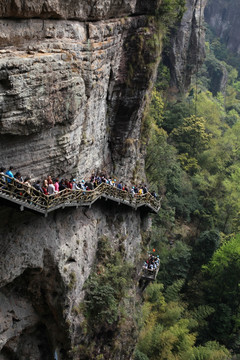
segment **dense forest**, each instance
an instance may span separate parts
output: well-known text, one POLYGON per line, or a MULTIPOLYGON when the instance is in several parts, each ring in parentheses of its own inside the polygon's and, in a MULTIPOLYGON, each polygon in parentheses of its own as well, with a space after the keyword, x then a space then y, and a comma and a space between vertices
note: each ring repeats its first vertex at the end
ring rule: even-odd
MULTIPOLYGON (((198 68, 187 93, 178 93, 172 88, 170 71, 163 59, 158 70, 158 75, 148 112, 145 117, 144 139, 147 144, 148 150, 146 161, 146 169, 149 181, 162 199, 162 207, 158 215, 154 216, 150 247, 146 251, 155 248, 161 260, 157 281, 144 290, 144 303, 139 324, 141 330, 135 353, 135 360, 170 359, 193 360, 240 359, 240 202, 240 57, 229 51, 224 40, 217 37, 213 30, 205 23, 206 30, 205 57, 204 64, 198 68)), ((167 54, 169 45, 166 40, 164 53, 167 54)))

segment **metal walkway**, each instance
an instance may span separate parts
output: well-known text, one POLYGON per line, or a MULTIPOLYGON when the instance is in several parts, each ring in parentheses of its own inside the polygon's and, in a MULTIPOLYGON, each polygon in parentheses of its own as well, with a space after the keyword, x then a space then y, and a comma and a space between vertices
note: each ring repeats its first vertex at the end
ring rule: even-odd
POLYGON ((142 279, 145 279, 151 281, 155 281, 159 270, 159 266, 155 269, 151 269, 153 270, 149 269, 143 268, 140 275, 142 279))
POLYGON ((86 206, 91 207, 91 205, 99 199, 104 198, 115 202, 119 204, 124 204, 137 210, 138 208, 145 207, 151 212, 157 213, 160 208, 160 201, 157 200, 149 193, 142 195, 135 195, 134 197, 129 193, 108 184, 103 183, 101 184, 93 190, 83 191, 85 190, 74 190, 66 189, 56 194, 50 195, 46 195, 37 190, 33 187, 22 183, 5 175, 6 182, 0 181, 0 198, 7 200, 20 206, 20 210, 29 209, 47 216, 48 213, 60 208, 64 209, 66 207, 77 207, 86 206))

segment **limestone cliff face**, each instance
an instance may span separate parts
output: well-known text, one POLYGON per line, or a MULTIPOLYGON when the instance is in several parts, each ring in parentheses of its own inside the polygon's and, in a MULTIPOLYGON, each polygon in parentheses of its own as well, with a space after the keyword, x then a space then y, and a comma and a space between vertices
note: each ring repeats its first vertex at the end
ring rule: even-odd
POLYGON ((204 11, 207 1, 208 0, 186 0, 186 10, 178 27, 173 32, 172 39, 168 53, 166 56, 166 60, 170 68, 171 73, 172 85, 176 87, 183 93, 187 90, 191 82, 191 78, 194 73, 196 73, 197 67, 201 65, 205 56, 205 34, 203 26, 204 15, 204 11))
POLYGON ((68 19, 75 19, 83 21, 86 20, 100 20, 105 18, 120 17, 133 14, 139 14, 154 13, 157 7, 161 1, 157 0, 150 1, 152 3, 142 0, 80 0, 41 0, 37 1, 27 0, 2 0, 0 6, 0 17, 32 18, 36 17, 43 18, 68 19))
MULTIPOLYGON (((140 133, 142 113, 146 100, 145 96, 153 80, 159 54, 149 50, 148 43, 155 31, 154 22, 149 17, 158 6, 157 2, 138 1, 15 1, 0 1, 0 150, 2 166, 12 165, 24 175, 30 174, 35 178, 50 174, 62 176, 88 176, 94 171, 101 170, 130 179, 140 155, 140 133)), ((114 249, 124 248, 123 258, 135 261, 141 250, 141 232, 147 228, 148 216, 110 203, 99 203, 88 209, 61 210, 46 218, 9 207, 1 202, 0 231, 1 235, 0 256, 0 305, 0 360, 20 359, 53 360, 55 350, 59 360, 78 359, 79 355, 69 351, 83 342, 82 319, 75 311, 84 295, 83 284, 88 277, 96 260, 96 251, 99 240, 104 235, 110 239, 114 249)), ((112 358, 124 359, 128 346, 112 358)), ((132 345, 130 326, 125 332, 132 345)))
MULTIPOLYGON (((1 208, 0 213, 2 221, 0 223, 1 240, 0 251, 1 260, 0 265, 0 302, 1 306, 0 319, 1 326, 0 337, 0 358, 6 360, 15 358, 40 360, 38 359, 52 360, 55 350, 58 355, 58 359, 74 359, 74 354, 67 353, 82 340, 81 327, 81 319, 73 310, 78 307, 84 295, 82 288, 85 281, 88 277, 95 260, 98 241, 103 236, 108 237, 116 251, 124 249, 125 259, 133 261, 138 256, 141 250, 141 232, 148 227, 146 216, 144 221, 140 221, 140 213, 109 203, 104 202, 91 209, 67 209, 59 211, 46 218, 33 214, 26 214, 10 208, 1 208)), ((75 355, 78 360, 79 354, 75 355)))
POLYGON ((217 1, 209 0, 206 9, 205 14, 205 18, 207 22, 219 38, 220 38, 224 41, 229 49, 230 50, 240 55, 240 41, 239 37, 240 15, 240 6, 239 1, 235 0, 225 0, 217 1))
MULTIPOLYGON (((99 2, 99 6, 93 6, 94 11, 76 1, 75 6, 66 7, 65 2, 50 2, 56 13, 50 11, 48 2, 23 1, 13 1, 14 6, 2 6, 0 13, 4 16, 40 17, 44 19, 23 19, 17 20, 1 19, 0 24, 0 150, 6 166, 10 163, 26 174, 30 173, 36 177, 48 173, 59 175, 86 175, 97 169, 105 169, 119 175, 131 174, 139 154, 140 123, 146 95, 155 70, 147 71, 147 65, 157 63, 153 53, 151 57, 145 45, 155 30, 146 15, 136 15, 148 10, 148 5, 144 6, 144 2, 127 2, 123 7, 119 5, 110 6, 111 2, 99 2), (129 67, 132 53, 140 40, 144 38, 142 48, 137 56, 141 56, 142 64, 136 71, 129 67), (57 17, 58 10, 60 18, 79 18, 84 21, 91 14, 96 14, 95 22, 71 20, 45 20, 46 17, 57 17), (116 15, 120 6, 123 12, 134 16, 97 21, 97 19, 116 15), (132 162, 127 161, 125 142, 130 138, 132 162), (19 156, 13 156, 17 147, 19 156), (76 15, 63 9, 71 9, 76 15), (113 146, 117 141, 118 147, 113 146), (134 80, 131 71, 135 74, 134 80)), ((137 58, 134 65, 138 65, 137 58)))

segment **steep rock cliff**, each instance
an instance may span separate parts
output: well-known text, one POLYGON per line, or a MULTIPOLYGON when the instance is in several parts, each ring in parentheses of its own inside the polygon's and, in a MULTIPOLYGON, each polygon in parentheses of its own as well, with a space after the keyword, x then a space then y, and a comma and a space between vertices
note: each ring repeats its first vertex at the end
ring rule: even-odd
POLYGON ((240 43, 239 34, 238 30, 240 25, 240 10, 239 1, 235 0, 225 0, 217 1, 209 0, 205 12, 205 17, 206 21, 210 26, 217 36, 222 39, 227 46, 229 50, 235 53, 240 54, 240 43))
MULTIPOLYGON (((24 174, 31 173, 36 177, 49 172, 59 175, 85 175, 97 169, 105 169, 119 175, 131 174, 139 154, 139 146, 141 115, 145 102, 145 95, 153 78, 154 70, 148 71, 148 64, 156 63, 156 55, 150 56, 147 45, 147 41, 155 31, 154 26, 146 15, 135 15, 135 16, 98 21, 92 22, 84 22, 73 20, 38 19, 16 20, 2 19, 0 23, 1 30, 0 41, 1 52, 0 67, 0 133, 1 141, 0 150, 6 165, 10 164, 21 169, 24 174), (131 77, 129 63, 137 43, 142 38, 144 42, 140 54, 142 62, 138 69, 134 69, 134 86, 128 82, 131 77), (134 139, 131 143, 131 154, 134 160, 129 162, 125 156, 125 141, 129 138, 134 139), (123 159, 124 167, 118 167, 119 153, 123 159), (19 156, 13 156, 17 147, 19 156), (113 146, 117 141, 118 147, 113 146)), ((27 2, 17 2, 19 6, 14 13, 7 13, 8 7, 3 7, 2 16, 22 16, 21 9, 31 9, 27 2)), ((33 9, 25 12, 25 16, 55 16, 47 13, 34 13, 33 9)), ((38 9, 39 2, 29 2, 35 4, 34 11, 38 9)), ((140 4, 135 4, 134 9, 141 9, 140 4)), ((59 17, 72 16, 70 13, 59 17)), ((104 1, 102 7, 107 10, 104 1)))
POLYGON ((207 1, 208 0, 186 0, 186 10, 178 27, 173 30, 170 45, 164 59, 170 67, 172 86, 177 88, 183 94, 188 88, 191 82, 191 78, 194 73, 196 73, 198 67, 203 63, 205 55, 205 34, 203 26, 204 15, 204 11, 207 1))
POLYGON ((2 0, 0 7, 0 16, 7 18, 11 17, 20 18, 33 18, 37 17, 41 18, 70 19, 75 19, 83 21, 88 20, 100 20, 106 18, 120 17, 138 14, 145 14, 149 13, 153 14, 161 2, 158 0, 154 0, 150 3, 143 0, 94 0, 41 0, 37 1, 27 0, 2 0))
MULTIPOLYGON (((100 169, 130 179, 140 155, 140 134, 142 111, 146 102, 145 95, 153 80, 159 54, 149 51, 148 41, 155 32, 155 22, 150 16, 157 6, 157 2, 151 3, 151 8, 148 1, 100 1, 96 2, 62 1, 7 1, 0 4, 0 126, 0 149, 2 165, 12 165, 23 174, 41 178, 49 174, 64 176, 89 176, 91 172, 100 169)), ((90 209, 61 210, 46 218, 9 207, 1 202, 1 243, 0 296, 1 305, 0 358, 5 360, 18 359, 53 359, 55 351, 59 360, 79 358, 80 349, 77 353, 71 351, 83 342, 82 317, 75 312, 84 296, 83 285, 96 261, 96 252, 99 240, 103 236, 108 237, 115 251, 121 249, 123 258, 133 261, 137 259, 141 250, 141 232, 147 228, 148 216, 123 207, 103 202, 95 205, 90 209)), ((128 348, 116 333, 122 347, 112 358, 123 358, 128 348)), ((135 343, 127 333, 133 331, 129 325, 124 341, 129 337, 131 346, 135 343)))
POLYGON ((27 359, 29 355, 33 359, 53 359, 53 352, 57 351, 59 359, 75 358, 74 355, 69 355, 68 351, 82 341, 81 317, 73 310, 78 307, 84 295, 82 288, 91 271, 93 265, 96 261, 96 252, 99 239, 103 236, 109 238, 114 249, 119 252, 119 245, 126 260, 134 261, 141 253, 141 231, 145 231, 149 225, 146 215, 141 218, 139 213, 120 206, 116 208, 115 204, 103 202, 90 209, 86 208, 82 210, 70 209, 60 210, 51 215, 47 219, 35 214, 26 214, 10 208, 1 208, 1 217, 0 228, 2 236, 1 241, 0 285, 1 321, 0 343, 1 347, 0 359, 13 359, 15 355, 19 359, 27 359))

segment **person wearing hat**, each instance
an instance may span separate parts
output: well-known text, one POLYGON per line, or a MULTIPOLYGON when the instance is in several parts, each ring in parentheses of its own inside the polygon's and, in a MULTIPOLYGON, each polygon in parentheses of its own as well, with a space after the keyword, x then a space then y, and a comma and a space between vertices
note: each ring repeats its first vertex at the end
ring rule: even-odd
POLYGON ((135 195, 134 187, 133 185, 130 191, 130 192, 133 198, 135 195))
POLYGON ((73 185, 72 186, 72 190, 80 190, 80 189, 77 184, 76 181, 76 179, 73 179, 72 181, 73 185))

